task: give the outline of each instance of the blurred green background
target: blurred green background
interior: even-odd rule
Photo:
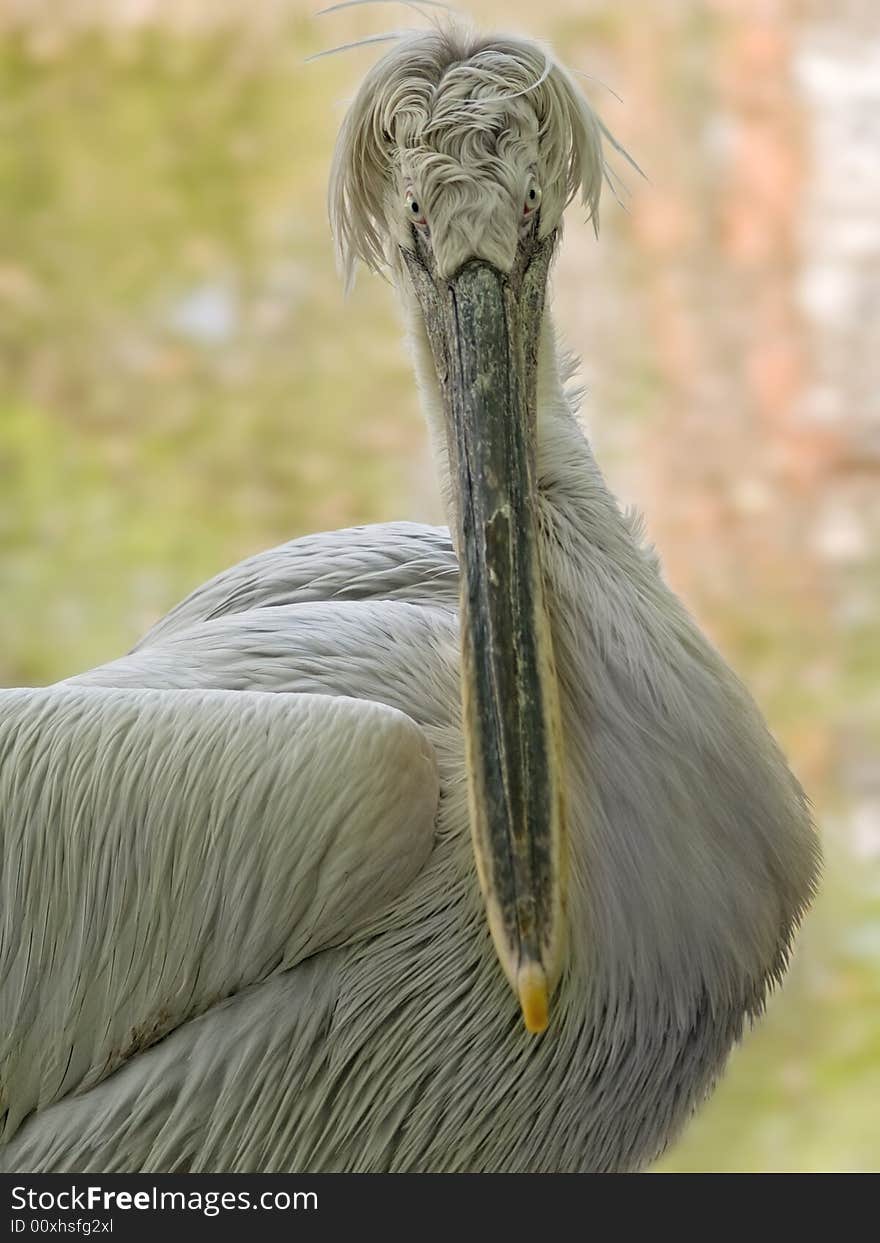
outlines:
[[[479,22],[549,38],[611,126],[649,173],[646,183],[629,174],[628,212],[606,201],[600,242],[572,211],[556,284],[556,313],[590,388],[583,415],[601,461],[620,499],[643,508],[670,580],[753,690],[814,802],[828,857],[824,884],[784,990],[732,1061],[721,1087],[659,1167],[664,1170],[864,1170],[880,1168],[880,487],[880,11],[874,2],[797,3],[793,0],[553,0],[543,5],[472,1]],[[324,206],[328,163],[345,100],[376,53],[369,48],[305,65],[309,52],[419,19],[405,8],[374,6],[316,19],[310,0],[0,0],[0,685],[43,684],[118,655],[192,586],[240,557],[312,529],[400,517],[440,519],[430,462],[390,290],[366,275],[346,303],[335,275]]]

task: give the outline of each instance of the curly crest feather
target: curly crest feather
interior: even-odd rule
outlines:
[[[449,272],[473,250],[494,262],[506,263],[515,248],[521,199],[528,174],[534,174],[542,187],[541,231],[544,235],[559,224],[563,210],[578,194],[596,228],[605,165],[601,138],[611,138],[568,72],[545,49],[527,39],[506,35],[484,35],[452,26],[404,34],[368,72],[345,117],[336,146],[330,178],[329,210],[340,267],[349,288],[358,260],[377,272],[392,262],[388,243],[407,244],[409,224],[402,209],[404,193],[410,186],[426,209],[439,268]]]

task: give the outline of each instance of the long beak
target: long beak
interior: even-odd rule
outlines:
[[[537,345],[551,246],[549,238],[543,253],[539,244],[519,271],[506,276],[484,262],[470,261],[448,283],[432,281],[431,315],[442,319],[443,348],[434,352],[448,404],[450,457],[457,474],[459,555],[461,564],[462,695],[468,766],[471,828],[477,868],[497,956],[520,1002],[526,1029],[541,1033],[548,1025],[550,997],[561,968],[564,944],[564,828],[558,695],[541,567],[535,475],[535,393]]]

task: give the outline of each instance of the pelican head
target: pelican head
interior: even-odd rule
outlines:
[[[468,764],[471,827],[477,870],[497,956],[519,1000],[527,1029],[540,1033],[547,1025],[549,1000],[565,959],[566,857],[563,760],[557,683],[540,557],[540,510],[536,486],[537,376],[548,273],[567,204],[579,194],[595,222],[603,171],[601,126],[567,72],[536,44],[509,36],[479,36],[452,29],[404,37],[367,75],[342,125],[331,176],[330,209],[341,265],[349,283],[357,261],[391,274],[427,347],[432,431],[462,573],[461,619],[463,720]]]

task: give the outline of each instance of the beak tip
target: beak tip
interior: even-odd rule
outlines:
[[[521,967],[517,976],[517,990],[525,1027],[530,1034],[540,1034],[547,1029],[549,1018],[549,994],[546,975],[542,967],[538,964],[531,962]]]

